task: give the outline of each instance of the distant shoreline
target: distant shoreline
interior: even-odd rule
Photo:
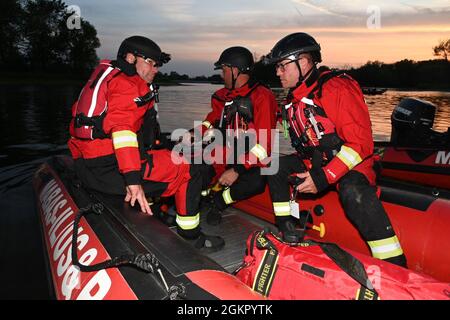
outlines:
[[[439,92],[443,92],[450,93],[450,88],[425,88],[427,89],[419,88],[387,88],[389,92],[390,91],[402,91],[409,92],[413,91],[420,92],[434,92],[432,91]]]
[[[87,79],[69,79],[50,77],[35,78],[5,77],[3,75],[0,79],[0,85],[78,85],[82,86],[86,83]],[[154,82],[160,86],[187,86],[197,84],[205,84],[222,85],[219,83],[199,81],[186,81],[182,80],[180,81],[169,81],[171,82],[163,81]]]
[[[87,79],[69,79],[65,78],[45,77],[30,78],[10,77],[6,77],[2,76],[0,79],[0,85],[78,85],[82,86],[86,83]],[[158,85],[163,86],[183,86],[184,84],[177,82],[157,82]]]
[[[379,88],[383,88],[388,90],[386,91],[392,91],[411,92],[441,92],[450,93],[450,88],[432,88],[428,89],[418,88],[394,88],[380,87],[376,87]],[[271,87],[271,90],[275,90],[279,91],[284,90],[283,88],[279,87]]]
[[[62,75],[56,74],[35,75],[31,74],[26,74],[15,73],[11,74],[3,74],[0,78],[0,85],[78,85],[83,86],[87,79],[66,78]],[[177,81],[173,80],[174,81],[157,81],[156,83],[161,86],[188,86],[191,84],[203,84],[224,85],[220,83],[190,80],[181,80]],[[435,91],[440,92],[450,92],[450,88],[446,87],[415,88],[392,88],[379,86],[373,88],[384,88],[391,91],[399,91],[410,92],[412,91],[429,92]],[[275,87],[270,88],[274,90],[283,90],[283,88]]]

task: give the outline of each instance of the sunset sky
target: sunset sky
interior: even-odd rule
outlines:
[[[220,1],[194,0],[76,0],[76,2],[65,2],[69,5],[77,5],[81,11],[81,16],[96,27],[101,44],[97,52],[100,58],[113,58],[121,41],[128,36],[137,34],[146,36],[157,42],[163,50],[172,54],[173,60],[160,70],[164,72],[175,71],[192,75],[210,75],[214,73],[212,64],[218,57],[222,50],[230,46],[239,45],[245,46],[258,55],[266,54],[279,39],[292,32],[308,32],[321,44],[324,64],[334,67],[351,66],[358,66],[369,61],[393,62],[406,58],[416,60],[433,59],[432,48],[441,40],[450,38],[450,0],[388,1],[363,0],[343,1],[297,0],[224,0]]]

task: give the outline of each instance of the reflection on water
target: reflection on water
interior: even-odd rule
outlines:
[[[35,86],[0,85],[0,147],[15,144],[24,144],[51,143],[62,144],[67,140],[68,134],[67,130],[70,119],[70,109],[71,105],[78,95],[81,88],[76,86],[44,85]]]
[[[73,102],[78,96],[81,86],[66,85],[42,86],[30,86],[0,85],[0,147],[16,144],[28,144],[45,143],[64,144],[68,137],[68,125],[70,118],[70,108]],[[161,87],[159,108],[161,126],[164,131],[171,131],[177,128],[192,128],[194,119],[201,121],[210,109],[210,101],[212,93],[221,87],[220,85],[200,84],[194,84],[185,86]],[[450,92],[417,92],[395,91],[390,90],[381,95],[366,96],[372,121],[374,137],[377,140],[388,140],[390,136],[390,119],[391,113],[396,104],[403,98],[412,97],[429,101],[437,105],[438,109],[435,121],[435,130],[446,131],[450,124]],[[281,146],[282,151],[289,143],[282,141]],[[277,95],[281,96],[280,90]]]
[[[434,123],[434,130],[444,132],[450,127],[450,92],[439,92],[407,91],[393,91],[389,90],[382,95],[366,96],[366,102],[368,106],[371,117],[373,132],[375,140],[389,140],[391,131],[391,114],[395,106],[404,98],[415,98],[429,101],[437,106],[437,111]]]

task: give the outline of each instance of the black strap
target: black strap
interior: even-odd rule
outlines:
[[[87,126],[92,127],[92,138],[95,139],[104,139],[110,137],[104,132],[103,127],[103,123],[104,119],[106,116],[106,111],[101,114],[102,115],[89,117],[82,113],[77,114],[74,119],[74,125],[77,129],[83,126]]]
[[[159,95],[157,91],[155,90],[151,91],[150,91],[146,94],[142,96],[138,97],[135,98],[134,101],[138,107],[141,107],[146,105],[152,101],[153,100],[155,100],[157,102],[159,100],[158,95]]]
[[[143,118],[143,123],[138,133],[138,138],[140,149],[142,153],[142,157],[144,155],[145,151],[154,149],[158,140],[159,142],[161,135],[161,131],[159,122],[157,116],[159,115],[154,107],[148,110],[147,110]]]
[[[317,242],[313,240],[305,240],[305,242],[314,245],[319,245],[325,254],[352,278],[360,284],[362,288],[364,288],[369,292],[377,293],[372,284],[367,274],[363,264],[357,259],[349,253],[344,250],[337,245],[333,243],[327,243]]]
[[[253,107],[251,101],[249,97],[254,90],[261,85],[259,82],[255,82],[254,84],[246,94],[241,96],[241,95],[234,97],[233,100],[227,100],[220,97],[215,93],[212,95],[212,99],[215,99],[221,102],[230,102],[236,100],[236,103],[230,104],[232,105],[227,106],[228,110],[225,110],[225,105],[224,108],[223,117],[221,122],[223,127],[224,127],[231,121],[232,117],[237,111],[242,116],[247,123],[251,122],[253,119]],[[244,106],[249,109],[245,110],[240,108],[240,105],[244,105]]]
[[[322,97],[322,93],[323,85],[327,82],[333,78],[338,77],[344,78],[351,79],[345,72],[346,71],[332,71],[321,75],[317,81],[316,85],[311,91],[308,95],[308,98],[312,99],[315,95],[316,91],[317,93],[317,97],[320,99]]]
[[[150,253],[131,255],[124,255],[99,263],[92,265],[84,265],[79,262],[77,251],[78,233],[79,222],[84,215],[88,213],[93,212],[97,214],[101,214],[103,210],[103,205],[99,203],[95,204],[91,204],[86,207],[79,210],[75,218],[73,227],[72,248],[72,258],[73,264],[79,267],[82,272],[91,272],[126,265],[133,265],[144,271],[153,273],[159,266],[159,262],[154,254]]]
[[[323,74],[318,78],[316,86],[310,91],[307,97],[308,99],[313,100],[316,95],[319,100],[322,96],[323,85],[330,80],[336,77],[338,77],[350,79],[350,77],[343,71],[331,71],[331,72]],[[319,115],[323,117],[327,117],[326,113],[323,107],[316,105],[315,106],[315,112]]]
[[[265,236],[265,232],[259,232],[252,240],[256,242],[256,247],[261,250],[266,250],[258,268],[258,271],[255,277],[253,285],[253,289],[264,296],[268,296],[270,292],[271,288],[277,269],[277,265],[278,257],[279,253],[274,244]]]

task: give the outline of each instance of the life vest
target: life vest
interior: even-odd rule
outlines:
[[[73,108],[72,115],[73,124],[72,128],[71,135],[79,139],[88,140],[110,138],[105,133],[103,129],[103,120],[107,114],[108,106],[107,95],[109,82],[123,71],[117,67],[114,61],[104,60],[103,59],[91,75],[89,80],[83,88],[76,103]],[[145,146],[150,148],[154,143],[160,133],[160,129],[157,120],[157,111],[152,108],[146,113],[142,130],[145,137]],[[140,97],[136,97],[134,101],[138,107],[144,106],[153,100],[158,103],[158,85],[150,85],[150,91],[145,95]]]
[[[250,96],[253,91],[260,85],[260,83],[255,83],[249,90],[245,95],[227,99],[228,98],[221,97],[216,94],[214,94],[212,98],[220,101],[224,103],[224,108],[219,122],[217,126],[218,130],[233,129],[241,129],[246,130],[252,126],[253,118],[253,105]]]
[[[294,101],[287,104],[282,108],[282,116],[284,129],[289,131],[292,145],[303,158],[312,159],[312,165],[321,167],[327,164],[339,151],[344,142],[338,135],[334,124],[327,116],[323,107],[314,103],[314,97],[321,98],[323,85],[329,80],[335,77],[348,77],[342,72],[330,72],[321,76],[317,81],[317,83],[307,96],[298,101]],[[302,103],[306,106],[294,108],[294,103],[298,104]]]
[[[103,60],[92,73],[88,81],[82,90],[72,112],[73,130],[70,135],[80,139],[90,139],[105,138],[106,136],[102,128],[102,122],[106,114],[107,106],[107,94],[108,82],[120,73],[120,69],[116,68],[109,60]]]

